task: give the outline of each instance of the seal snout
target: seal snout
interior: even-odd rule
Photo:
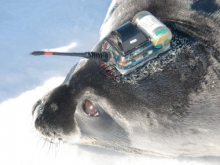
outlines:
[[[38,100],[35,104],[32,111],[32,115],[34,116],[34,125],[37,130],[43,135],[45,139],[51,142],[55,143],[60,141],[63,140],[61,136],[60,131],[56,129],[55,125],[53,122],[54,118],[55,120],[54,113],[59,109],[57,104],[55,103],[48,103],[44,101],[40,100]]]
[[[33,108],[32,113],[33,116],[35,121],[35,125],[36,127],[39,126],[44,127],[42,126],[46,125],[54,123],[52,122],[56,117],[55,118],[56,114],[56,113],[59,109],[58,105],[55,103],[51,103],[46,101],[38,100]],[[37,123],[38,121],[38,125]]]
[[[32,111],[32,115],[34,115],[35,111],[37,108],[37,107],[41,105],[42,103],[41,99],[37,101],[34,105]]]
[[[37,131],[44,136],[43,137],[51,142],[58,142],[62,140],[63,141],[71,134],[73,134],[77,132],[75,123],[74,118],[75,106],[74,102],[70,102],[71,98],[71,96],[69,92],[68,86],[64,85],[58,87],[51,91],[47,94],[41,99],[37,101],[33,107],[32,113],[34,121],[34,125]]]

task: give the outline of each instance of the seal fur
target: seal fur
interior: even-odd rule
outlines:
[[[104,23],[102,27],[102,33],[101,37],[110,32],[124,23],[132,19],[134,15],[140,11],[145,10],[149,11],[169,27],[174,34],[172,50],[172,60],[166,63],[163,58],[169,57],[169,52],[151,62],[157,71],[153,71],[152,66],[146,69],[149,73],[132,83],[125,81],[114,81],[108,77],[98,61],[88,60],[76,70],[72,69],[63,84],[51,91],[34,106],[33,113],[35,117],[35,126],[38,131],[49,140],[54,142],[62,140],[68,143],[84,144],[102,147],[127,152],[133,152],[142,154],[164,156],[185,156],[189,157],[208,156],[220,156],[220,52],[220,17],[219,0],[213,1],[208,5],[212,12],[206,8],[206,0],[191,1],[169,0],[128,0],[124,1],[120,0],[113,0]],[[92,117],[85,114],[83,107],[85,100],[90,100],[99,112],[100,117]],[[99,43],[93,50],[100,51],[101,47]]]

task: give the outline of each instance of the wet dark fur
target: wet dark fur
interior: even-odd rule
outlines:
[[[128,21],[132,19],[135,14],[140,11],[145,10],[149,11],[167,25],[171,30],[175,37],[173,39],[180,40],[180,43],[172,46],[175,56],[174,60],[166,65],[161,60],[158,65],[163,66],[163,70],[158,72],[152,73],[141,80],[134,84],[113,81],[106,77],[102,67],[100,67],[100,63],[92,60],[89,61],[75,73],[70,72],[63,84],[52,91],[40,101],[33,109],[38,109],[35,125],[38,130],[50,139],[54,137],[64,140],[63,135],[67,136],[74,132],[77,126],[81,129],[82,135],[89,139],[95,139],[98,146],[116,149],[125,151],[168,156],[220,156],[220,150],[220,71],[220,44],[219,40],[220,34],[220,16],[216,14],[219,10],[220,1],[211,1],[209,8],[204,7],[207,5],[205,0],[193,1],[190,7],[186,7],[190,1],[166,0],[126,0],[127,9],[121,10],[115,10],[108,21],[112,21],[110,31]],[[96,105],[103,115],[97,119],[81,115],[83,101],[88,98]],[[131,125],[135,137],[133,139],[129,136],[128,129],[122,121],[117,121],[115,117],[117,113],[124,117]],[[139,136],[145,138],[148,148],[132,145]],[[111,111],[102,103],[102,99],[105,99],[111,107]],[[94,50],[100,50],[100,45],[97,45]],[[117,18],[118,13],[124,14],[121,17]],[[183,39],[187,40],[186,44],[181,43]],[[213,148],[207,142],[215,144]],[[90,96],[84,95],[89,91]],[[116,17],[116,21],[110,20]]]

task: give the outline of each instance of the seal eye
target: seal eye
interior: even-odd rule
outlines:
[[[87,100],[85,100],[85,102],[83,104],[83,109],[86,114],[93,117],[97,117],[101,115],[100,114],[96,107],[95,107],[91,101]]]

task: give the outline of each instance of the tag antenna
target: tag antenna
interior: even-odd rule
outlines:
[[[55,52],[39,51],[35,51],[29,54],[36,56],[43,55],[52,55],[67,56],[75,56],[87,58],[91,58],[99,60],[104,62],[108,62],[110,58],[110,54],[107,52],[100,52],[102,53],[96,52],[88,52],[80,53],[76,53],[70,52],[72,53],[59,52]]]

